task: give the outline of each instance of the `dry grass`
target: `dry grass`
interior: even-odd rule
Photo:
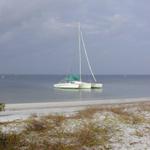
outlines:
[[[150,103],[141,103],[140,105],[139,103],[139,108],[143,111],[145,111],[150,112]]]
[[[139,137],[143,137],[144,136],[144,132],[136,130],[134,133],[135,136]]]
[[[60,127],[64,121],[65,121],[66,117],[62,115],[49,115],[47,116],[46,116],[39,118],[33,116],[29,118],[26,122],[27,126],[26,124],[26,130],[24,131],[29,132],[34,131],[38,132],[42,132],[53,129],[56,127]]]
[[[19,122],[15,121],[8,121],[6,122],[0,122],[0,125],[5,125],[5,126],[10,124],[14,124],[15,122],[15,124]]]
[[[83,148],[84,147],[91,147],[99,145],[106,147],[108,143],[109,139],[109,133],[108,128],[102,127],[99,126],[99,124],[90,122],[85,122],[83,123],[81,128],[78,130],[72,133],[68,132],[67,133],[62,125],[63,118],[59,116],[54,117],[47,116],[46,118],[50,118],[46,121],[45,121],[45,117],[38,120],[34,119],[28,120],[27,126],[25,129],[25,131],[20,134],[10,133],[12,134],[1,134],[0,145],[0,149],[17,149],[26,149],[33,150],[37,149],[68,150],[78,150]],[[50,122],[54,125],[57,125],[50,128],[49,126],[49,122]]]
[[[105,107],[95,108],[89,108],[85,110],[83,110],[83,113],[81,110],[81,114],[85,114],[82,116],[87,117],[91,117],[97,112],[110,112],[116,114],[118,116],[119,120],[125,122],[123,123],[134,124],[138,124],[143,123],[148,121],[141,115],[135,114],[127,111],[126,109],[134,106],[130,104],[131,105],[126,106],[126,105],[113,106],[115,107],[111,106],[111,108],[109,105]],[[144,109],[141,110],[149,110],[149,107],[144,105],[140,106]]]
[[[136,124],[140,124],[145,122],[146,121],[144,117],[137,114],[137,115],[133,113],[130,113],[126,111],[123,110],[125,109],[119,108],[111,108],[110,111],[118,115],[119,120],[125,122],[123,123],[134,124],[132,125]]]
[[[41,117],[34,115],[24,122],[26,124],[24,131],[18,134],[12,133],[7,134],[0,132],[0,149],[11,150],[38,150],[36,149],[43,150],[74,150],[101,149],[111,149],[111,138],[121,131],[118,128],[118,124],[122,123],[125,124],[132,124],[130,125],[138,124],[147,123],[144,117],[143,117],[138,114],[133,113],[126,111],[128,110],[126,105],[116,105],[118,106],[109,105],[105,106],[90,107],[81,111],[74,115],[69,116],[59,115],[49,115]],[[93,120],[94,114],[98,113],[98,116],[105,112],[109,112],[107,114],[101,122]],[[71,131],[70,129],[66,130],[68,126],[67,121],[74,123],[74,121],[81,122],[81,124],[75,124],[75,129]],[[143,132],[136,130],[134,134],[136,136],[141,137],[145,136]],[[143,104],[141,107],[142,110],[148,110],[148,107]],[[133,105],[127,105],[131,108]]]
[[[19,146],[21,143],[21,134],[11,133],[7,134],[0,132],[0,149],[3,150],[17,150]]]
[[[76,118],[92,118],[95,113],[101,110],[99,109],[101,108],[95,107],[89,107],[85,109],[80,111],[76,114]]]
[[[45,120],[41,120],[31,119],[33,120],[29,120],[26,127],[26,131],[31,132],[31,131],[42,132],[47,129],[47,124]]]
[[[84,146],[83,145],[87,147],[99,146],[100,144],[103,147],[107,147],[107,146],[109,142],[110,137],[109,130],[107,127],[100,127],[98,123],[89,122],[85,122],[83,125],[83,127],[78,130],[75,134],[75,137],[77,137],[77,142],[78,142],[80,146]]]

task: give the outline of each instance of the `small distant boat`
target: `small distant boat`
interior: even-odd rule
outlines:
[[[80,71],[79,76],[74,75],[70,75],[65,78],[64,81],[59,83],[55,84],[54,85],[55,88],[70,89],[87,89],[102,88],[103,86],[103,84],[101,83],[97,83],[96,79],[93,73],[91,65],[89,61],[89,60],[86,49],[84,41],[82,32],[80,28],[80,22],[79,24],[78,29],[78,33],[79,49],[79,73]],[[83,82],[82,79],[82,75],[81,77],[82,72],[81,57],[81,44],[82,44],[86,58],[89,69],[94,80],[94,82],[93,83],[87,82]]]

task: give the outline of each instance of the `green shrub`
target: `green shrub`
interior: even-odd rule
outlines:
[[[0,111],[4,111],[5,107],[5,104],[4,103],[0,103]]]

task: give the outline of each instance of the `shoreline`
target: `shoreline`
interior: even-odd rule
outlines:
[[[93,100],[83,101],[79,101],[67,102],[69,101],[63,102],[54,102],[36,103],[28,103],[6,104],[5,109],[5,111],[0,112],[0,122],[5,122],[12,121],[20,119],[21,120],[27,119],[29,117],[33,115],[42,116],[50,114],[70,114],[75,113],[88,107],[91,107],[103,105],[108,105],[110,106],[122,104],[133,104],[146,102],[150,102],[150,97],[144,97],[142,98],[132,98],[118,99],[100,100]]]
[[[143,97],[141,98],[127,98],[115,99],[111,99],[95,100],[85,100],[81,101],[83,100],[78,101],[74,100],[75,101],[65,101],[59,102],[61,101],[55,102],[45,102],[29,103],[17,103],[9,104],[5,104],[5,109],[6,111],[9,110],[31,109],[35,109],[52,108],[69,107],[73,107],[88,106],[102,104],[119,104],[128,103],[143,102],[150,101],[150,97]]]

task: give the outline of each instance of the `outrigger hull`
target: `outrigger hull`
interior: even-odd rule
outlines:
[[[91,86],[92,89],[98,89],[103,88],[103,84],[99,83],[92,83]]]

